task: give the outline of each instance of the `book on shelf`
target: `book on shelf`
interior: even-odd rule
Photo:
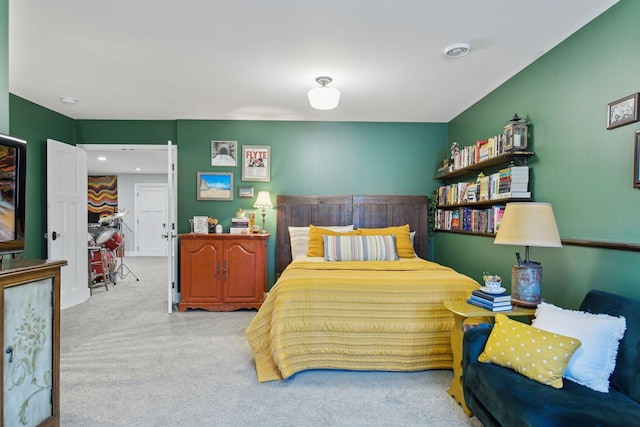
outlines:
[[[483,299],[492,302],[500,302],[511,301],[511,295],[506,293],[498,294],[491,294],[478,289],[472,291],[472,295]]]
[[[527,191],[509,191],[511,192],[499,193],[496,195],[495,199],[516,198],[531,198],[531,192]]]
[[[492,216],[492,220],[493,232],[497,232],[499,229],[503,214],[504,214],[505,206],[499,205],[494,205],[492,208],[493,215]]]
[[[477,302],[481,304],[485,304],[489,305],[493,307],[510,306],[511,302],[510,298],[509,296],[509,300],[503,301],[491,301],[478,296],[472,294],[469,298],[469,299]]]
[[[496,306],[489,304],[483,303],[473,299],[469,298],[466,303],[491,311],[495,312],[502,311],[508,311],[512,310],[512,308],[511,304],[502,306]]]

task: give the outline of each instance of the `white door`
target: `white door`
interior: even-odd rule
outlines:
[[[168,164],[167,207],[168,225],[167,232],[163,237],[167,239],[168,264],[167,262],[168,272],[168,313],[172,313],[174,304],[179,302],[177,274],[178,270],[177,265],[178,260],[177,255],[177,240],[176,227],[177,207],[175,191],[177,187],[177,148],[173,146],[171,141],[168,141]]]
[[[61,309],[67,308],[83,302],[89,298],[88,277],[87,228],[87,174],[86,151],[64,143],[48,139],[47,144],[47,226],[48,258],[54,260],[66,260],[69,264],[61,269]]]
[[[135,230],[136,243],[136,252],[138,256],[167,256],[168,249],[166,242],[162,236],[167,233],[168,226],[167,205],[167,184],[146,184],[136,183],[134,186],[135,198],[136,232]]]

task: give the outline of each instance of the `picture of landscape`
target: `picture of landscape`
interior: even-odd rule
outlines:
[[[15,233],[15,203],[16,181],[16,149],[11,147],[0,146],[0,241],[10,240],[14,239]]]

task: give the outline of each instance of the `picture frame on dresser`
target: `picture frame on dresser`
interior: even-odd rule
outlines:
[[[638,120],[638,106],[640,93],[635,93],[608,104],[607,117],[607,129],[612,129],[632,123],[637,122]]]
[[[640,188],[640,134],[640,130],[635,131],[634,144],[634,169],[633,188]]]
[[[233,172],[197,172],[197,200],[227,200],[232,201],[234,197],[233,190]]]

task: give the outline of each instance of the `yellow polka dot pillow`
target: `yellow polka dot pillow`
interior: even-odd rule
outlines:
[[[540,383],[556,388],[562,388],[563,384],[562,378],[566,368],[573,354],[580,347],[581,342],[577,339],[542,330],[520,322],[513,320],[502,314],[496,314],[496,322],[483,351],[478,358],[479,362],[492,363],[512,369],[521,374]]]

